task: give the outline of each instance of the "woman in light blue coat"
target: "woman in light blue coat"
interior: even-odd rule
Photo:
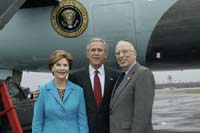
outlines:
[[[56,50],[50,55],[48,62],[49,67],[54,77],[54,79],[48,83],[44,85],[39,88],[40,94],[37,99],[35,103],[34,109],[34,113],[32,125],[32,132],[35,133],[89,133],[87,122],[87,117],[86,113],[85,102],[82,88],[66,79],[68,76],[73,60],[72,56],[64,50]]]

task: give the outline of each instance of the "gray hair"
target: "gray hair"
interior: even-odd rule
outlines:
[[[104,46],[105,51],[107,54],[108,50],[108,46],[105,40],[104,40],[100,38],[95,37],[93,38],[88,41],[86,49],[89,50],[90,46],[91,43],[94,42],[101,42]]]
[[[117,44],[121,43],[125,43],[129,45],[131,48],[131,50],[135,52],[136,54],[136,51],[133,45],[130,41],[123,40],[119,40]]]

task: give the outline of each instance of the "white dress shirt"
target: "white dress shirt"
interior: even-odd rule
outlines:
[[[98,76],[100,80],[101,88],[102,97],[103,97],[104,91],[105,77],[105,71],[104,66],[102,63],[101,67],[100,67],[96,70],[99,71]],[[94,69],[90,64],[89,67],[89,71],[90,79],[93,90],[94,90],[94,78],[96,69]]]

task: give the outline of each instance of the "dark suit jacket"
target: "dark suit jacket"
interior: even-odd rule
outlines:
[[[124,78],[117,88],[114,94],[112,95],[110,105],[110,133],[148,133],[152,132],[153,128],[152,127],[152,122],[151,118],[152,114],[152,109],[154,97],[155,87],[155,83],[154,78],[152,72],[148,69],[136,63],[126,76]]]
[[[84,89],[84,93],[86,104],[86,109],[88,118],[88,122],[90,133],[109,133],[109,106],[112,90],[119,74],[119,71],[109,68],[105,67],[105,80],[104,93],[102,101],[102,103],[99,110],[97,109],[97,105],[95,99],[91,83],[89,75],[89,69],[90,68],[86,67],[79,70],[70,73],[69,80],[79,85]]]

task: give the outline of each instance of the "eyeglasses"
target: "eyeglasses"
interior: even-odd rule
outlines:
[[[120,54],[126,55],[130,52],[136,52],[133,50],[128,49],[130,50],[127,49],[124,49],[122,50],[121,50],[115,53],[116,58],[117,57],[121,55]]]

